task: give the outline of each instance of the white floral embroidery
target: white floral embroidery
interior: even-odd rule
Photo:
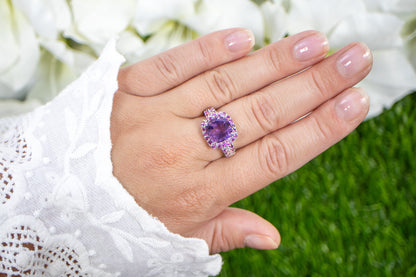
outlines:
[[[0,204],[5,208],[0,210],[0,214],[4,213],[7,209],[13,208],[21,199],[26,188],[26,183],[22,180],[21,175],[17,168],[12,165],[16,164],[20,165],[29,163],[32,159],[32,152],[23,134],[22,128],[21,124],[17,124],[11,120],[7,120],[7,125],[0,126],[0,133],[1,137],[0,142]]]
[[[104,50],[103,54],[80,78],[70,85],[51,102],[26,115],[15,118],[0,119],[0,270],[13,277],[17,272],[21,276],[203,276],[219,274],[222,258],[218,255],[211,256],[207,245],[203,240],[183,237],[169,232],[163,224],[138,206],[134,200],[112,174],[110,128],[110,117],[113,93],[117,90],[117,73],[123,59],[115,50],[114,39]]]
[[[0,233],[1,249],[0,254],[1,272],[10,276],[50,276],[111,276],[111,275],[91,266],[86,249],[73,235],[67,234],[53,235],[53,229],[47,230],[41,221],[29,216],[20,216],[8,219],[2,226]]]

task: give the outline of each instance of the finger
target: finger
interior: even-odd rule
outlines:
[[[174,111],[177,114],[186,117],[195,117],[201,115],[202,111],[209,107],[219,107],[233,100],[263,87],[271,83],[286,77],[322,60],[328,52],[328,43],[326,37],[321,33],[314,31],[307,31],[302,33],[292,36],[272,44],[238,60],[218,67],[202,74],[174,89],[165,97],[170,97],[170,102],[176,103]]]
[[[235,28],[220,31],[209,34],[162,53],[158,55],[121,69],[118,77],[120,89],[129,93],[142,96],[148,96],[160,94],[166,90],[176,86],[196,75],[222,64],[238,58],[248,53],[254,44],[254,38],[252,33],[245,29]]]
[[[201,238],[207,241],[211,253],[216,253],[228,251],[237,248],[247,247],[265,250],[274,249],[278,247],[280,243],[280,235],[276,228],[269,222],[257,215],[246,210],[235,208],[226,208],[222,213],[201,227],[197,232],[192,234],[192,236]]]
[[[268,134],[285,126],[313,110],[324,102],[357,83],[369,73],[372,65],[372,57],[368,47],[361,43],[352,43],[319,63],[299,74],[266,87],[255,93],[232,102],[219,109],[230,115],[236,125],[238,137],[234,144],[235,148],[240,148]],[[215,160],[222,156],[222,151],[212,151],[204,140],[200,140],[201,148],[206,154],[199,155],[209,160]],[[195,119],[194,126],[203,119]]]
[[[239,137],[234,146],[238,148],[248,144],[266,135],[271,132],[283,127],[311,111],[329,99],[362,80],[371,71],[372,61],[371,53],[367,46],[361,43],[353,43],[338,52],[320,63],[297,75],[278,83],[265,88],[259,92],[233,102],[221,108],[232,116],[238,130]]]
[[[227,159],[223,158],[211,163],[206,169],[204,178],[218,190],[218,201],[223,201],[224,205],[228,205],[251,194],[278,179],[292,172],[340,140],[358,126],[368,112],[369,103],[368,98],[363,90],[355,88],[351,88],[321,106],[306,117],[239,150],[234,157]]]

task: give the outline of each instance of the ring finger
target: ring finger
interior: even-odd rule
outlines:
[[[369,101],[364,91],[357,88],[351,88],[323,104],[306,117],[284,128],[274,132],[241,149],[239,153],[230,159],[220,159],[208,165],[202,173],[207,184],[216,188],[218,192],[215,204],[222,203],[225,207],[251,194],[278,179],[292,172],[337,142],[357,127],[367,114]]]
[[[361,43],[354,43],[347,46],[320,63],[297,75],[266,87],[257,92],[241,98],[222,107],[218,110],[224,111],[231,116],[235,123],[238,131],[238,138],[234,143],[235,148],[240,148],[272,132],[285,126],[311,111],[326,101],[332,98],[349,87],[353,86],[366,76],[371,69],[372,57],[368,47]],[[219,151],[208,151],[209,158],[213,160],[219,158],[222,153]]]

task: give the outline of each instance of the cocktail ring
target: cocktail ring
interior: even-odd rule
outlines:
[[[226,157],[230,157],[235,154],[235,151],[233,143],[237,137],[237,131],[234,123],[230,116],[223,112],[217,112],[214,108],[210,108],[204,111],[205,119],[201,123],[201,128],[204,138],[212,149],[220,148],[223,152]]]

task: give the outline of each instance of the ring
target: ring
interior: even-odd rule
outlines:
[[[229,115],[224,112],[217,112],[214,108],[210,108],[204,111],[205,119],[201,123],[201,129],[205,140],[206,140],[210,147],[215,149],[220,148],[223,152],[226,157],[230,157],[234,155],[235,151],[233,143],[237,137],[237,131],[234,123]]]

